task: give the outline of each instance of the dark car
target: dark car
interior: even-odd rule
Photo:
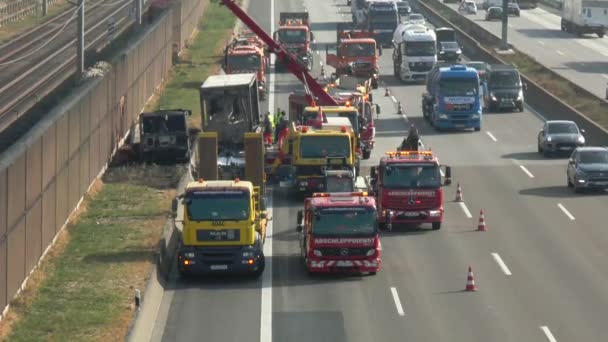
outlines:
[[[546,121],[543,127],[538,134],[538,152],[546,156],[550,155],[552,153],[572,153],[577,147],[581,147],[585,145],[584,130],[579,129],[575,122],[563,120],[555,120],[551,121]]]
[[[495,64],[488,67],[486,74],[486,84],[487,90],[484,95],[484,103],[490,112],[505,109],[516,109],[520,112],[524,110],[524,91],[527,85],[521,79],[519,71],[514,66],[510,65]]]
[[[457,42],[441,42],[439,48],[438,59],[445,61],[459,61],[463,50],[461,48]]]
[[[580,147],[574,150],[568,162],[567,173],[567,183],[568,187],[572,187],[577,194],[589,189],[599,189],[603,190],[608,189],[608,147]]]
[[[402,16],[406,16],[410,14],[412,9],[408,1],[402,0],[396,2],[398,10],[399,15]]]
[[[509,16],[513,16],[520,17],[520,8],[518,4],[516,3],[509,3],[508,6],[508,14]]]
[[[485,18],[486,21],[497,20],[501,20],[502,18],[502,8],[500,7],[491,7],[487,9],[487,10]]]

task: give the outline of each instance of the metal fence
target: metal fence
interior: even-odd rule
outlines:
[[[43,0],[0,0],[0,27],[8,23],[21,20],[32,14],[38,13],[42,14],[43,9]],[[60,1],[61,0],[47,0],[47,5],[49,6]]]
[[[173,6],[168,13],[148,29],[148,33],[112,62],[112,69],[102,78],[94,81],[53,110],[35,128],[8,150],[0,156],[0,310],[7,307],[10,301],[25,283],[27,277],[53,242],[56,235],[65,225],[72,212],[77,208],[89,187],[105,168],[108,161],[145,103],[167,76],[171,67],[174,45],[190,34],[208,1],[192,0],[183,0]],[[191,21],[184,19],[183,15],[190,15]]]

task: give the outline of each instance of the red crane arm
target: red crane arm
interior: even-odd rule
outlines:
[[[246,25],[259,37],[262,39],[272,52],[276,54],[277,58],[285,64],[290,72],[296,76],[310,91],[317,99],[318,105],[333,106],[338,106],[338,104],[308,72],[306,68],[301,65],[293,55],[286,50],[260,27],[249,15],[238,6],[234,0],[221,0],[221,3],[229,9]]]

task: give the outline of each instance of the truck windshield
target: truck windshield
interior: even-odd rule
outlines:
[[[261,64],[260,61],[260,56],[251,54],[253,55],[232,55],[228,57],[228,67],[233,70],[258,70]]]
[[[347,136],[302,136],[300,143],[300,156],[303,158],[314,158],[337,157],[337,158],[344,157],[349,158],[351,153],[350,141]]]
[[[197,221],[214,221],[237,220],[244,220],[248,218],[250,209],[250,196],[247,191],[231,190],[223,190],[221,191],[201,191],[190,193],[186,198],[187,213],[190,220]]]
[[[427,42],[410,42],[406,43],[405,50],[405,54],[408,56],[434,56],[436,53],[436,44],[432,40]]]
[[[375,48],[373,44],[369,43],[351,43],[346,46],[346,52],[347,56],[352,57],[371,57],[375,56]]]
[[[326,117],[341,117],[348,118],[355,133],[355,135],[358,135],[359,131],[359,123],[358,116],[359,116],[358,112],[354,111],[350,111],[346,112],[325,112]]]
[[[333,208],[322,208],[317,211],[318,215],[314,218],[313,229],[313,234],[318,235],[368,235],[377,233],[377,216],[376,211],[370,208],[358,207],[337,207]]]
[[[382,183],[384,187],[391,188],[437,188],[441,186],[441,178],[439,165],[433,164],[410,164],[394,165],[385,165]]]
[[[479,91],[479,85],[476,79],[444,79],[440,81],[440,91],[443,96],[476,96]]]
[[[285,29],[279,31],[279,40],[284,43],[289,44],[302,44],[306,42],[307,35],[306,30],[302,29]]]
[[[186,132],[186,122],[183,116],[171,115],[166,116],[166,120],[164,116],[156,116],[144,117],[142,118],[143,132],[145,134],[162,134],[172,132]]]
[[[521,86],[519,78],[518,73],[514,71],[499,71],[501,72],[494,71],[496,72],[491,72],[489,80],[489,87],[493,89],[517,88]]]

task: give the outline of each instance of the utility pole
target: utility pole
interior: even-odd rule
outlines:
[[[85,41],[85,0],[79,0],[79,4],[78,23],[77,55],[78,71],[80,76],[82,77],[84,73],[84,59],[85,53],[84,49]]]
[[[135,5],[135,10],[136,18],[135,18],[137,25],[141,25],[142,23],[142,0],[134,0],[135,2],[134,7]]]
[[[508,5],[509,1],[507,0],[503,0],[502,13],[502,33],[501,50],[505,50],[503,51],[509,50],[507,35],[508,33],[508,9],[509,11]]]
[[[43,16],[47,16],[48,12],[48,0],[42,0],[42,14]]]

